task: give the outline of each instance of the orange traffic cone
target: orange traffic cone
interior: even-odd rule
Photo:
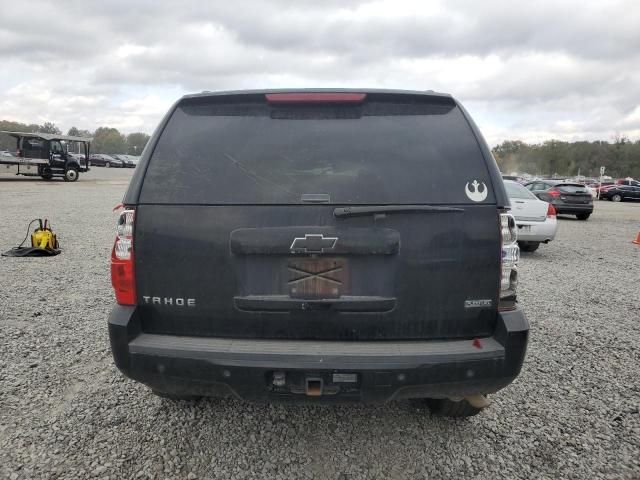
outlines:
[[[637,235],[635,240],[634,240],[631,242],[637,245],[640,245],[640,230]]]

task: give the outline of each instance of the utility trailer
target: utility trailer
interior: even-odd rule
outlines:
[[[79,173],[89,171],[89,159],[91,138],[32,132],[0,131],[0,132],[16,138],[16,156],[0,156],[0,174],[10,174],[30,176],[39,176],[46,180],[56,177],[60,177],[69,182],[75,182],[79,177]],[[68,150],[70,142],[75,142],[83,152],[75,155]]]

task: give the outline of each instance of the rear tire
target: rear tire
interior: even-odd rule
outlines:
[[[106,162],[105,165],[106,168],[110,168],[111,166],[110,162]]]
[[[611,197],[611,201],[616,202],[621,202],[622,200],[622,199],[621,195],[617,194],[616,194]]]
[[[51,180],[53,177],[50,167],[46,166],[43,169],[42,167],[41,176],[44,180]]]
[[[163,392],[156,390],[152,390],[153,394],[161,398],[176,401],[191,402],[200,400],[203,396],[193,395],[182,395]]]
[[[433,415],[455,418],[464,418],[476,415],[483,409],[472,406],[467,400],[455,401],[448,399],[426,399],[427,405]]]
[[[530,242],[522,241],[518,243],[521,251],[526,252],[533,252],[537,250],[540,244],[540,242]]]
[[[577,214],[576,216],[578,220],[583,220],[583,221],[587,220],[590,216],[592,214],[588,213],[585,213],[581,214]]]

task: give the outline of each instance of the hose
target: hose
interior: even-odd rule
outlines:
[[[19,247],[14,247],[14,249],[17,249],[22,248],[22,247],[28,238],[32,224],[40,220],[41,219],[34,219],[29,223],[25,237],[22,242],[17,246]]]

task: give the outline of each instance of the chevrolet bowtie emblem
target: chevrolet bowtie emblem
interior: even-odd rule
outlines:
[[[323,253],[328,250],[333,250],[338,239],[337,237],[326,237],[322,234],[305,234],[305,237],[295,237],[292,243],[290,249],[292,253]]]

